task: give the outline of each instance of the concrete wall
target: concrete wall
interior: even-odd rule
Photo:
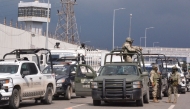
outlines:
[[[15,49],[21,49],[38,48],[45,48],[45,45],[46,37],[39,34],[35,34],[34,38],[33,36],[32,38],[31,32],[30,32],[20,29],[8,26],[1,24],[0,25],[0,60],[4,54],[10,52]],[[48,48],[54,48],[54,46],[56,42],[60,42],[60,47],[63,48],[67,49],[68,48],[77,48],[77,45],[70,44],[65,42],[62,42],[58,40],[52,38],[48,38]]]

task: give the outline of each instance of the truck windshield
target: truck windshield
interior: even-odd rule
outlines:
[[[53,70],[56,75],[68,75],[69,73],[69,65],[64,65],[66,66],[53,66]],[[49,66],[45,68],[42,73],[45,74],[51,74],[51,70],[50,66]]]
[[[53,55],[51,57],[52,57],[52,61],[57,61],[55,60],[59,59],[59,55],[55,55],[51,54]],[[48,61],[49,62],[50,62],[50,56]]]
[[[172,72],[172,68],[167,68],[167,72]],[[181,69],[179,68],[178,67],[178,72],[181,73],[182,73]],[[166,71],[166,68],[164,68],[164,71]]]
[[[17,73],[19,65],[0,65],[0,73],[11,73],[12,74]]]
[[[146,70],[149,74],[151,72],[152,68],[153,67],[145,67]]]
[[[101,71],[100,75],[103,75],[101,76],[106,75],[138,75],[139,74],[136,66],[134,65],[110,65],[108,66],[104,66]]]
[[[51,59],[52,62],[59,61],[65,61],[63,62],[70,61],[76,61],[76,55],[75,57],[74,53],[65,52],[62,52],[58,53],[52,53],[51,58],[52,56],[52,61]],[[50,55],[48,58],[48,62],[50,62]],[[63,57],[66,57],[62,59],[59,59]]]

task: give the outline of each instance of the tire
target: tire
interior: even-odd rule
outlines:
[[[13,91],[9,101],[9,109],[18,109],[20,104],[20,94],[19,90],[15,88],[14,90],[13,88]]]
[[[185,94],[186,94],[186,91],[185,90],[180,93]]]
[[[143,96],[140,100],[136,100],[136,105],[139,106],[143,106]]]
[[[145,103],[147,103],[148,105],[150,97],[149,96],[149,90],[147,90],[147,92],[143,97],[144,104]]]
[[[168,92],[166,91],[162,94],[164,94],[164,97],[168,97]]]
[[[42,103],[47,104],[51,104],[52,102],[53,96],[52,92],[52,88],[51,87],[47,87],[47,88],[44,99],[40,101],[42,101]]]
[[[66,100],[70,100],[71,98],[72,91],[71,93],[72,89],[72,87],[68,86],[66,90],[66,92],[64,97]]]
[[[162,92],[163,91],[159,90],[159,95],[158,99],[162,100]]]
[[[101,104],[101,100],[93,100],[93,105],[96,106],[100,106]]]
[[[163,93],[164,97],[168,97],[168,87],[166,87],[165,91]]]

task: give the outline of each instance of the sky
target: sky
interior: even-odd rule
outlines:
[[[140,36],[141,37],[145,37],[145,28],[152,27],[155,27],[146,31],[147,41],[146,47],[153,47],[153,42],[160,42],[155,44],[155,46],[164,47],[190,48],[190,30],[190,1],[188,0],[76,0],[77,4],[75,7],[75,14],[78,27],[79,35],[81,42],[88,42],[85,44],[92,46],[96,48],[112,50],[113,42],[113,15],[114,9],[125,8],[124,10],[117,10],[115,14],[115,26],[114,33],[115,47],[121,47],[129,35],[130,19],[130,14],[132,14],[131,25],[131,38],[134,39],[134,45],[140,46]],[[9,20],[13,19],[13,23],[17,21],[18,6],[19,0],[0,0],[0,23],[3,23],[4,16]],[[51,19],[49,31],[55,34],[55,31],[58,19],[57,15],[57,10],[60,9],[60,0],[49,0],[52,5],[51,14]],[[145,41],[146,40],[142,39],[141,46],[144,47],[145,45]],[[27,2],[34,0],[21,0]],[[47,0],[39,0],[42,2],[47,2]]]

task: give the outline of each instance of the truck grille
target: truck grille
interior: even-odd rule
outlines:
[[[128,95],[127,96],[126,92],[131,92],[133,90],[133,86],[132,82],[127,82],[126,79],[104,79],[103,82],[98,82],[98,91],[101,91],[102,93],[102,97],[105,98],[126,98]]]

